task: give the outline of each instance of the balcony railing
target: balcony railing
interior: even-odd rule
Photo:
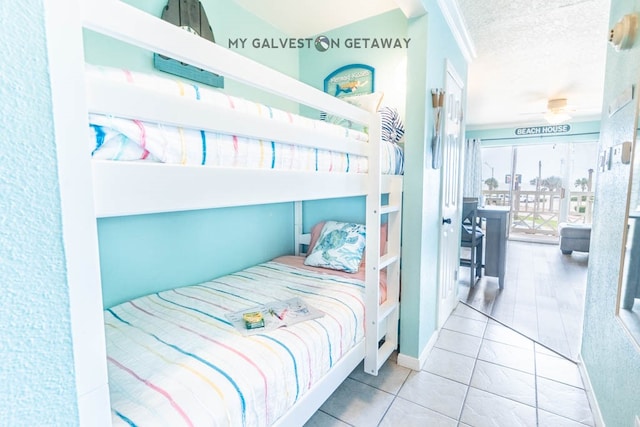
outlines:
[[[558,224],[561,218],[560,211],[562,204],[562,190],[551,191],[530,191],[520,190],[511,192],[507,191],[483,190],[484,202],[485,206],[509,206],[511,215],[510,233],[545,236],[558,236]],[[568,192],[568,211],[563,221],[574,223],[591,223],[593,203],[594,199],[593,192]]]

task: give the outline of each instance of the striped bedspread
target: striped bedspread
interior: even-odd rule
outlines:
[[[276,421],[345,354],[364,337],[364,284],[357,280],[302,270],[271,261],[209,282],[154,294],[121,304],[105,311],[109,382],[113,424],[139,426],[267,426]],[[273,331],[245,337],[232,327],[224,315],[275,300],[285,300],[296,296],[325,313],[323,317]]]
[[[366,173],[368,168],[367,159],[361,156],[254,139],[231,135],[96,114],[90,114],[89,121],[93,157],[97,159],[130,161],[139,160],[187,165],[332,172],[345,172]],[[293,114],[255,102],[228,95],[222,91],[152,74],[139,73],[126,70],[87,65],[87,72],[95,77],[125,84],[132,84],[166,94],[196,99],[202,102],[312,130],[354,141],[368,141],[366,133]],[[396,144],[383,141],[382,154],[383,174],[401,174],[403,169],[403,150]]]

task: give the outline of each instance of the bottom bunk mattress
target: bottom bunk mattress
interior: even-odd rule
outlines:
[[[361,279],[296,267],[292,257],[284,257],[281,261],[275,260],[209,282],[148,295],[105,310],[105,320],[112,419],[114,425],[159,426],[264,426],[272,424],[293,405],[352,348],[364,338],[364,283]],[[226,315],[278,300],[285,300],[298,297],[311,307],[324,312],[322,317],[269,331],[259,331],[247,336],[231,324]]]

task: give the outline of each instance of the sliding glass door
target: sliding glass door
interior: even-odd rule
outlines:
[[[584,143],[570,143],[538,144],[482,148],[483,168],[483,201],[485,205],[509,206],[511,211],[510,238],[553,242],[557,241],[559,222],[590,223],[593,203],[594,176],[597,160],[597,141]]]

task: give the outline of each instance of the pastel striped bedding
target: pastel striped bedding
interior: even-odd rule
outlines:
[[[273,423],[307,392],[336,362],[364,337],[364,283],[360,280],[310,271],[271,261],[209,282],[145,296],[105,310],[109,382],[113,424],[125,426],[267,426]],[[266,333],[243,337],[223,315],[245,309],[277,299],[285,300],[296,296],[325,313],[323,317]]]
[[[368,168],[367,159],[361,156],[248,138],[238,136],[172,126],[97,114],[90,114],[89,121],[93,157],[97,159],[130,161],[137,160],[168,163],[172,164],[310,171],[366,173]],[[119,69],[87,65],[87,72],[94,77],[127,84],[133,84],[162,93],[191,98],[199,101],[274,120],[354,141],[366,142],[369,138],[366,133],[293,114],[258,103],[229,95],[222,91],[153,74],[148,74]],[[383,142],[382,153],[383,173],[390,174],[402,173],[403,162],[402,149],[395,144]]]

